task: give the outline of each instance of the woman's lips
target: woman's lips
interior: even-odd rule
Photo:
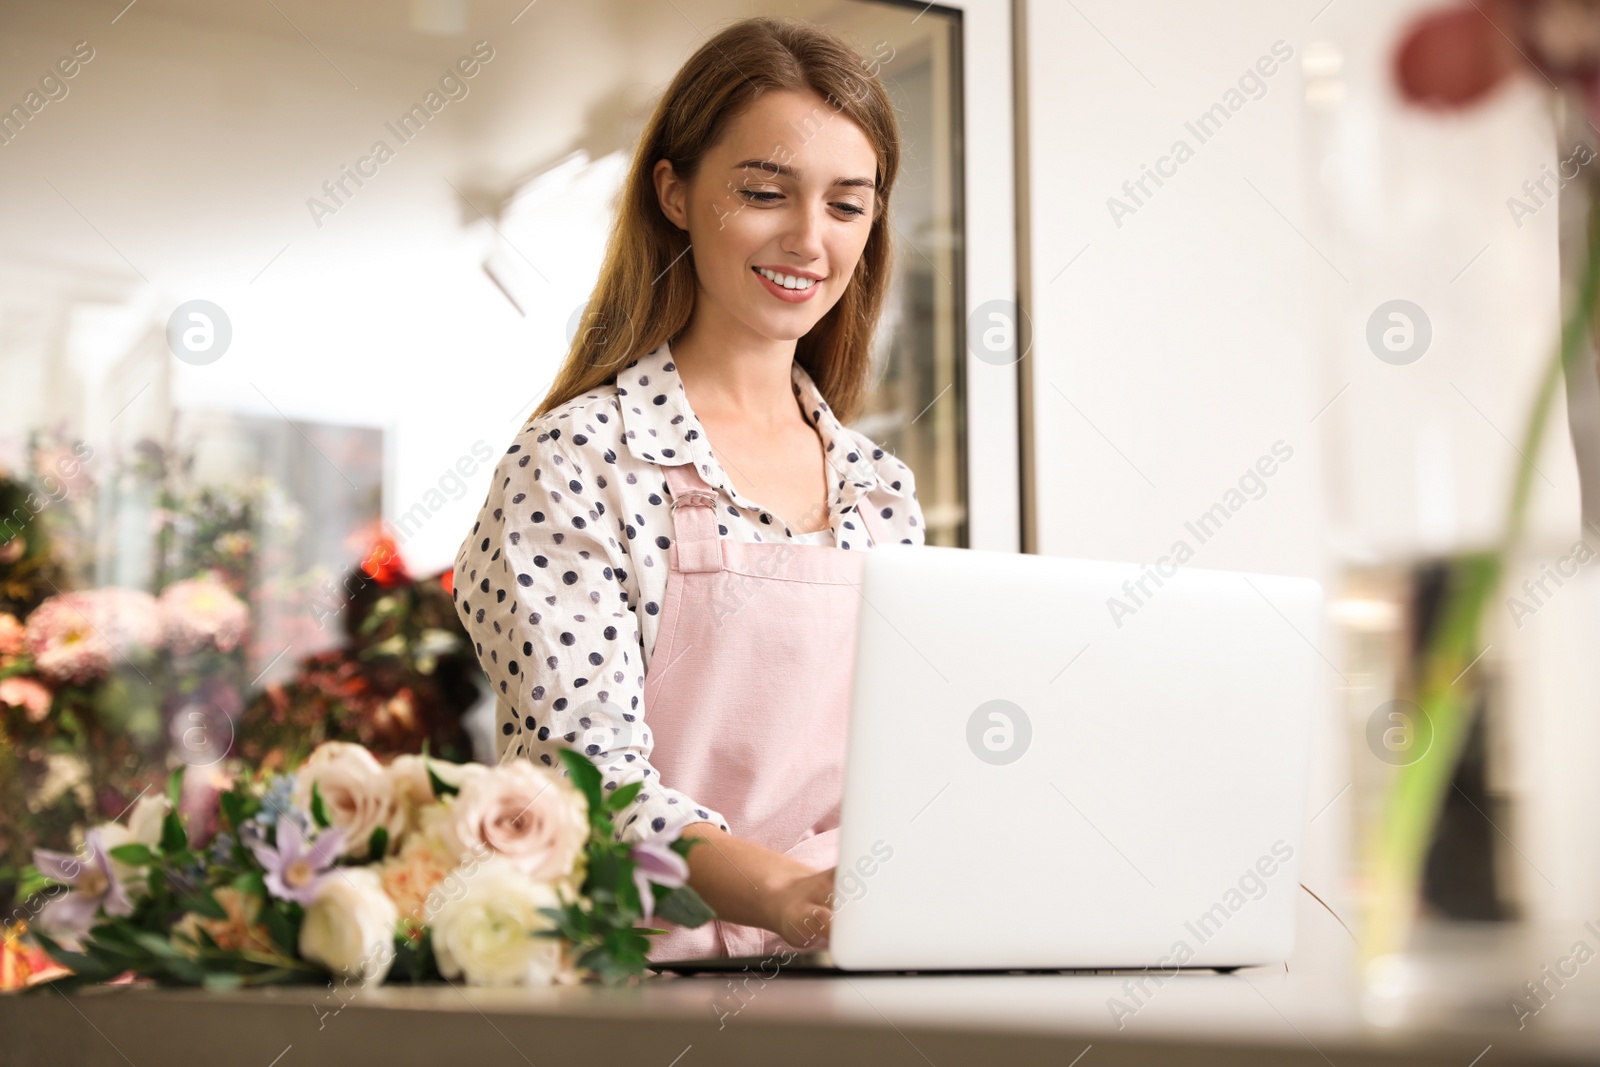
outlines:
[[[791,290],[773,282],[755,268],[751,269],[763,286],[773,295],[779,299],[791,303],[802,303],[812,298],[820,288],[821,282],[815,282],[808,288],[804,290]]]

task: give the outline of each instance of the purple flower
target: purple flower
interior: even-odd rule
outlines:
[[[326,879],[332,876],[331,867],[343,850],[346,833],[341,827],[325,827],[313,840],[309,839],[300,825],[292,819],[278,819],[276,847],[254,838],[245,842],[266,871],[265,884],[274,897],[311,906]]]
[[[93,827],[85,833],[85,843],[89,855],[84,860],[73,854],[35,848],[34,864],[45,877],[72,886],[72,891],[46,905],[39,914],[40,928],[76,950],[80,938],[94,925],[98,911],[103,908],[107,916],[129,916],[135,908],[126,890],[117,877],[103,840],[101,827]]]
[[[676,888],[686,884],[689,868],[684,858],[670,848],[670,840],[664,840],[665,835],[658,835],[633,847],[629,857],[635,863],[634,880],[640,896],[644,919],[648,920],[652,917],[654,906],[654,895],[650,887],[651,883]]]

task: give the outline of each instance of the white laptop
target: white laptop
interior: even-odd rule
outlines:
[[[867,554],[861,600],[833,915],[828,947],[793,957],[782,969],[858,972],[1232,968],[1283,962],[1293,944],[1311,713],[1328,689],[1333,668],[1323,657],[1321,585],[1307,578],[1178,567],[1169,575],[1135,564],[929,546],[884,545]],[[687,973],[755,967],[764,957],[665,962],[655,969]]]

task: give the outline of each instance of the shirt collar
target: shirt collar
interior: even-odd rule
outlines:
[[[707,443],[705,430],[691,409],[667,342],[663,342],[658,348],[631,361],[618,372],[617,383],[625,446],[639,459],[665,466],[693,462],[710,487],[726,492],[738,507],[761,511],[763,506],[736,491]],[[835,514],[850,509],[863,494],[876,491],[903,497],[905,490],[893,484],[894,474],[887,466],[888,453],[874,445],[866,447],[839,422],[807,371],[796,360],[791,363],[791,383],[803,411],[817,428],[833,478],[830,482]]]

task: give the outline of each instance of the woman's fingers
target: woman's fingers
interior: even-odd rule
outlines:
[[[827,943],[831,921],[831,896],[834,878],[834,869],[830,868],[802,878],[796,885],[794,916],[789,923],[793,930],[784,933],[785,938],[797,946],[818,948]]]

